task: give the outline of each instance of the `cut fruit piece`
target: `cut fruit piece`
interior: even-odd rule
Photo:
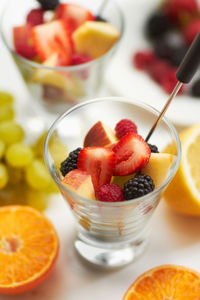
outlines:
[[[160,187],[164,182],[166,178],[175,156],[165,153],[151,153],[151,156],[148,163],[141,171],[142,174],[149,175],[152,179],[156,188]]]
[[[114,131],[111,130],[107,125],[100,121],[99,121],[94,125],[92,127],[87,134],[84,141],[84,147],[89,147],[94,146],[99,147],[103,147],[117,142],[117,139],[115,135]]]
[[[80,169],[87,172],[91,175],[95,191],[101,186],[101,185],[110,183],[115,163],[115,156],[114,152],[108,149],[101,147],[88,147],[83,149],[82,149],[79,154],[78,161],[78,169]]]
[[[199,299],[200,291],[200,274],[194,270],[184,267],[176,265],[162,265],[147,271],[138,277],[133,284],[129,287],[124,296],[122,300],[151,300],[164,299],[168,300],[173,299],[195,300]]]
[[[76,52],[85,54],[90,56],[94,59],[99,57],[105,54],[116,42],[119,39],[120,33],[117,28],[116,28],[111,24],[103,22],[93,21],[87,21],[77,29],[74,32],[72,37],[73,37]]]
[[[151,154],[151,151],[148,145],[141,136],[134,133],[127,133],[127,134],[120,139],[120,140],[112,150],[115,154],[116,158],[115,164],[114,175],[121,176],[125,176],[131,174],[140,170],[145,167],[145,166],[148,162]]]
[[[48,277],[55,264],[58,253],[59,245],[58,237],[52,224],[45,216],[38,211],[27,206],[20,206],[8,205],[0,208],[0,266],[0,294],[8,294],[13,295],[26,292],[37,286]]]
[[[32,32],[32,37],[35,49],[39,57],[43,61],[49,58],[52,54],[57,53],[58,55],[58,65],[63,66],[69,65],[71,60],[72,52],[72,42],[71,37],[69,31],[65,22],[61,20],[58,20],[40,25],[33,27]]]
[[[62,75],[62,73],[60,72],[45,68],[46,67],[54,67],[58,66],[58,53],[53,53],[49,58],[42,63],[40,68],[35,69],[32,79],[33,81],[41,84],[50,85],[54,86],[58,88],[65,89],[67,84],[68,84],[66,76]],[[43,65],[44,67],[43,69],[42,67]]]
[[[66,174],[66,175],[62,181],[62,184],[67,188],[77,194],[88,199],[95,200],[95,195],[93,186],[91,176],[90,174],[86,172],[81,170],[75,169]]]
[[[90,11],[83,7],[75,4],[61,4],[57,7],[55,15],[56,20],[57,19],[62,19],[66,21],[69,27],[72,32],[76,29],[86,21],[90,20],[94,20],[95,18]]]
[[[115,184],[121,187],[122,188],[123,188],[125,183],[129,180],[135,177],[136,174],[134,173],[126,176],[113,176],[112,179],[112,184]]]
[[[33,45],[33,40],[32,42],[31,36],[32,26],[28,24],[25,25],[13,27],[13,38],[14,46],[16,53],[28,59],[32,59],[36,56],[36,52]]]
[[[169,184],[164,193],[164,197],[170,207],[177,212],[183,214],[187,215],[200,216],[200,158],[199,154],[200,152],[200,123],[193,126],[185,129],[179,135],[181,142],[182,150],[182,154],[180,164],[177,173]]]
[[[7,185],[9,177],[8,176],[8,172],[6,166],[2,163],[0,163],[0,190],[2,189]]]

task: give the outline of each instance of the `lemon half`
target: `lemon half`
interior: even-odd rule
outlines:
[[[180,165],[176,174],[169,185],[164,193],[164,198],[172,209],[179,213],[183,214],[196,216],[200,216],[200,123],[181,131],[180,135],[182,150],[182,154],[181,158]]]

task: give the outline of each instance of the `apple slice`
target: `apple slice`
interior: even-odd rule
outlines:
[[[62,181],[62,184],[68,188],[68,189],[81,196],[92,200],[95,200],[94,188],[93,187],[91,176],[85,171],[79,170],[80,169],[75,169],[66,174],[66,175]]]
[[[119,38],[120,34],[119,30],[111,24],[110,23],[94,21],[86,21],[86,22],[75,30],[72,36],[73,39],[76,52],[81,53],[82,53],[91,57],[94,59],[99,57],[105,54],[115,43]]]
[[[106,146],[110,144],[113,144],[117,142],[117,139],[115,135],[114,131],[111,130],[107,125],[100,121],[97,122],[97,123],[93,125],[87,134],[84,141],[84,147],[92,147],[90,146],[102,147]]]
[[[142,175],[143,174],[149,175],[152,179],[155,185],[155,188],[157,188],[163,184],[166,178],[174,158],[174,155],[166,153],[151,153],[151,156],[148,163],[141,171]]]

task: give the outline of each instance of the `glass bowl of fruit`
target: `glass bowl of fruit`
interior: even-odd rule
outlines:
[[[84,99],[90,98],[95,96],[102,85],[103,73],[112,55],[117,48],[123,34],[124,26],[124,20],[122,12],[116,3],[112,0],[107,3],[99,16],[98,14],[101,8],[102,0],[96,1],[88,0],[83,3],[79,0],[70,2],[55,0],[33,0],[29,1],[23,0],[17,1],[9,1],[3,13],[1,23],[1,34],[4,42],[12,55],[29,90],[32,96],[32,101],[39,101],[45,108],[45,110],[55,113],[60,113]]]
[[[79,254],[88,261],[99,266],[111,268],[125,265],[132,261],[140,254],[147,244],[151,217],[161,197],[162,192],[176,173],[180,160],[180,141],[174,126],[164,117],[154,132],[149,144],[144,140],[160,112],[141,102],[129,99],[114,97],[109,97],[86,101],[72,108],[59,117],[49,130],[45,143],[45,162],[52,176],[70,207],[77,222],[77,237],[75,241],[75,247]],[[57,142],[67,146],[69,154],[63,161],[57,159],[56,146]]]

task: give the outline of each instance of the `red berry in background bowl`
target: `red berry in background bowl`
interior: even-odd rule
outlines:
[[[123,119],[121,120],[117,123],[115,127],[116,137],[119,139],[125,135],[126,134],[130,132],[135,133],[137,133],[137,128],[136,124],[132,121],[128,119]]]
[[[161,83],[163,79],[169,71],[170,67],[169,63],[165,60],[160,60],[158,59],[151,64],[150,64],[147,71],[148,73],[152,78],[154,80],[158,83]]]
[[[96,193],[98,201],[111,202],[119,202],[124,201],[124,199],[123,195],[122,190],[118,185],[114,184],[107,184],[100,186]]]
[[[186,45],[190,45],[200,30],[200,19],[196,19],[194,20],[193,20],[184,28],[183,33],[184,38],[186,43],[188,44]]]
[[[164,11],[169,18],[169,19],[178,24],[179,24],[180,19],[182,14],[189,15],[194,15],[198,10],[198,4],[197,0],[166,0],[168,1],[164,1],[163,8]]]
[[[149,64],[153,63],[153,62],[156,58],[154,52],[147,50],[145,51],[139,51],[135,53],[134,54],[132,60],[133,60],[133,64],[137,69],[142,70],[146,70],[148,68]]]

